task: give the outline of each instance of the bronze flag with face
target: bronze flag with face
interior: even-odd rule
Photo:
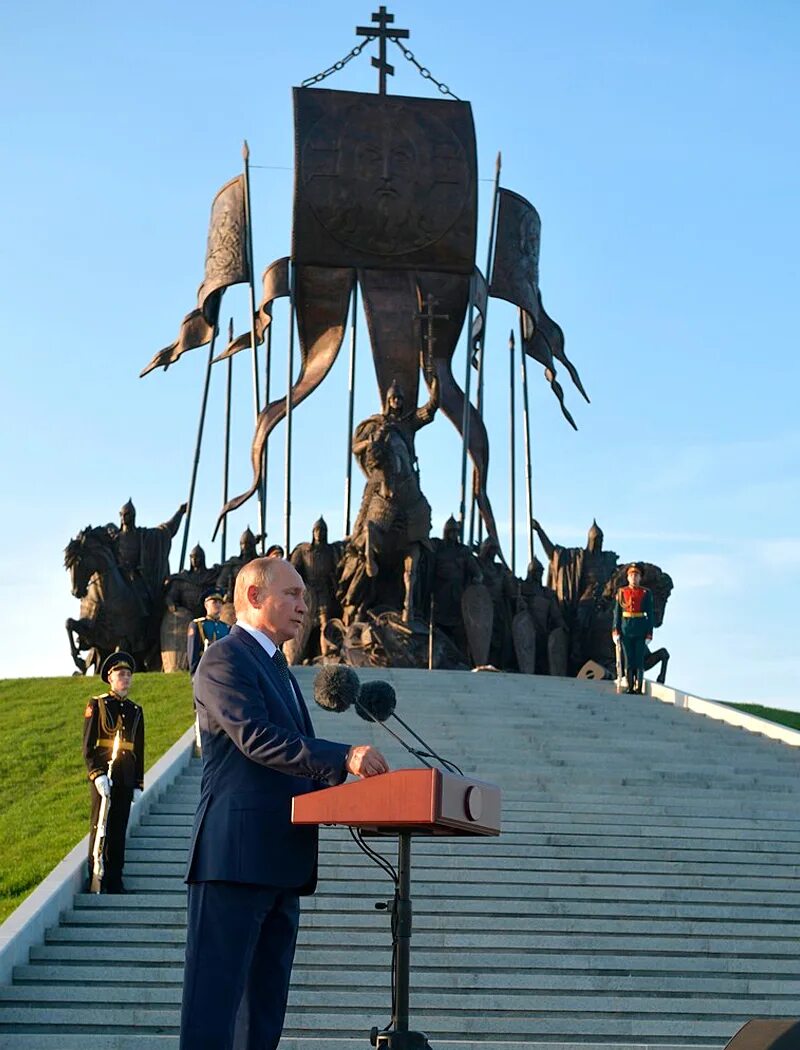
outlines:
[[[244,176],[238,175],[223,186],[216,195],[212,204],[207,243],[204,279],[198,290],[198,306],[209,324],[217,325],[221,297],[227,286],[250,281],[250,274]]]

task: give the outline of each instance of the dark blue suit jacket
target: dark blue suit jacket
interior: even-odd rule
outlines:
[[[349,745],[316,739],[307,709],[301,699],[300,712],[286,695],[278,670],[257,640],[236,625],[228,636],[212,644],[203,656],[194,679],[194,695],[201,733],[203,764],[201,797],[194,825],[186,876],[186,882],[230,881],[313,893],[316,884],[317,828],[291,825],[291,799],[296,795],[345,780],[344,762]]]

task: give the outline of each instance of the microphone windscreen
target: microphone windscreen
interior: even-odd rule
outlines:
[[[395,710],[396,704],[396,693],[392,685],[388,682],[380,680],[376,680],[363,683],[358,701],[357,713],[366,720],[370,720],[370,715],[379,722],[385,722]]]
[[[356,673],[351,667],[344,665],[329,665],[322,668],[316,677],[314,683],[314,699],[319,706],[327,710],[337,713],[345,712],[359,697],[360,689],[360,682]]]

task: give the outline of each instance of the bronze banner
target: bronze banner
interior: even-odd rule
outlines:
[[[436,314],[447,314],[447,319],[435,322],[436,341],[434,345],[433,368],[439,380],[441,409],[463,439],[463,417],[465,394],[452,374],[452,361],[468,305],[470,278],[466,276],[425,272],[417,274],[418,298],[420,307],[430,294],[436,299]],[[489,462],[489,440],[483,421],[474,406],[470,403],[468,451],[474,465],[474,484],[478,506],[489,536],[500,545],[492,509],[486,488]]]
[[[248,282],[250,278],[248,259],[244,180],[244,175],[238,175],[219,190],[212,204],[207,243],[204,279],[198,290],[198,306],[208,323],[213,325],[217,323],[222,292],[231,285]]]
[[[354,270],[345,268],[335,269],[324,267],[296,266],[295,271],[295,302],[301,357],[300,373],[291,390],[291,403],[293,409],[315,390],[329,372],[337,356],[343,340],[355,274]],[[242,505],[257,491],[262,481],[264,447],[273,428],[286,417],[286,395],[269,403],[259,414],[251,451],[253,482],[249,490],[228,502],[220,513],[214,536],[226,514]]]
[[[289,257],[283,257],[271,263],[264,271],[262,278],[262,298],[257,310],[254,321],[257,346],[263,342],[265,333],[272,321],[272,309],[275,299],[290,296]],[[251,347],[252,343],[251,332],[247,331],[233,339],[222,353],[214,359],[214,363],[232,356],[240,351]]]
[[[531,203],[516,193],[500,188],[495,247],[489,292],[492,296],[502,298],[525,310],[537,321],[539,308],[539,258],[541,223],[538,213]]]
[[[295,88],[295,183],[292,257],[297,263],[339,267],[438,270],[471,275],[474,265],[477,213],[476,149],[471,107],[465,102],[314,89]]]
[[[214,335],[215,326],[208,323],[199,309],[195,309],[184,318],[176,341],[158,352],[144,369],[140,373],[141,378],[156,368],[161,366],[165,370],[185,352],[209,343]]]

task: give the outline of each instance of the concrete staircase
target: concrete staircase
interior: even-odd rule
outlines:
[[[551,1050],[599,1045],[604,1048],[722,1046],[751,1017],[800,1017],[800,754],[796,749],[646,698],[615,695],[602,685],[520,675],[395,671],[361,676],[390,678],[399,693],[398,714],[464,771],[500,783],[504,792],[504,828],[500,839],[414,841],[411,1025],[456,1050],[484,1043],[486,1050],[507,1050],[546,1043]],[[5,1050],[140,1050],[177,1047],[185,916],[183,868],[199,787],[200,763],[194,760],[130,840],[125,882],[134,893],[124,898],[81,895],[0,994],[0,1046]],[[345,831],[323,829],[320,891],[305,903],[284,1042],[285,1050],[332,1043],[344,1050],[367,1047],[370,1026],[388,1024],[390,1011],[390,940],[387,915],[373,906],[391,896],[391,882],[356,849]],[[315,709],[317,733],[335,739],[377,742],[395,766],[412,764],[390,739],[352,714],[333,716]],[[314,672],[302,669],[299,675],[308,696]],[[395,860],[393,841],[378,846]]]

